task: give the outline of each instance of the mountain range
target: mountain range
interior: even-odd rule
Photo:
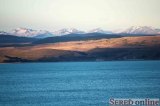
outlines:
[[[40,38],[44,38],[58,36],[62,36],[70,34],[84,34],[93,33],[110,34],[134,34],[134,35],[138,34],[143,35],[160,34],[160,29],[147,26],[139,26],[137,27],[133,26],[124,30],[121,30],[117,32],[118,31],[107,31],[100,28],[93,29],[89,31],[84,31],[78,30],[74,28],[70,28],[68,29],[66,28],[62,29],[52,32],[44,30],[36,30],[25,28],[17,28],[11,31],[12,32],[6,32],[2,31],[1,30],[0,35],[12,35],[21,37],[25,37]]]
[[[101,28],[97,28],[89,31],[81,31],[73,28],[71,29],[63,29],[53,32],[42,30],[36,30],[24,28],[18,28],[8,33],[3,31],[0,32],[0,63],[11,62],[34,62],[63,61],[97,61],[120,60],[148,60],[160,60],[160,29],[155,28],[151,27],[144,26],[142,27],[131,27],[126,29],[119,32],[109,31],[102,30]]]
[[[154,34],[160,34],[160,29],[152,28],[154,27],[143,26],[139,26],[137,27],[133,26],[129,28],[121,32],[121,33],[128,34],[149,34],[147,35]]]

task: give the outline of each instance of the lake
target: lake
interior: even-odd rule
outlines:
[[[110,98],[160,98],[160,61],[110,61],[108,62],[70,62],[48,63],[28,63],[4,64],[0,64],[0,106],[52,106],[107,106],[109,97]]]

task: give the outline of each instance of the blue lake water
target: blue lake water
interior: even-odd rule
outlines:
[[[14,64],[0,64],[0,106],[61,106],[107,106],[109,97],[110,98],[160,98],[160,61],[111,61],[109,62],[76,62],[44,63],[36,63]]]

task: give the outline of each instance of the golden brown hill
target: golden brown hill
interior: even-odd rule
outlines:
[[[126,48],[125,51],[127,48],[135,50],[134,52],[136,52],[137,51],[133,48],[159,48],[160,46],[160,36],[142,36],[140,37],[126,37],[118,38],[106,39],[94,40],[82,41],[78,41],[66,42],[49,44],[32,46],[24,47],[4,47],[0,48],[0,62],[20,62],[39,61],[66,61],[86,60],[92,60],[99,58],[95,53],[89,53],[93,50],[102,48],[103,49],[107,49],[114,48],[119,50],[119,48]],[[157,55],[159,56],[159,51],[154,55],[158,56]],[[136,58],[135,56],[130,56],[131,60],[132,58],[132,57]],[[99,57],[107,59],[107,57]],[[102,54],[106,54],[106,50],[105,52],[103,51],[104,53]],[[143,56],[143,51],[141,53]],[[151,55],[149,54],[144,54],[147,55]],[[133,54],[136,55],[136,54],[137,53]],[[120,55],[120,50],[119,53]],[[93,54],[95,55],[90,55]]]
[[[33,49],[53,49],[62,50],[79,51],[86,51],[84,52],[97,48],[131,48],[142,47],[146,47],[159,46],[160,44],[160,36],[143,36],[139,37],[126,37],[118,38],[106,39],[96,40],[80,41],[64,42],[60,43],[48,44],[44,45],[34,46]]]

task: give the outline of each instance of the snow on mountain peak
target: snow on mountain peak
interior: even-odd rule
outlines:
[[[17,28],[10,33],[17,36],[29,37],[32,37],[36,35],[37,33],[37,31],[35,30],[24,28]]]
[[[133,34],[158,34],[159,33],[155,28],[147,26],[133,26],[123,31],[122,33]]]
[[[63,29],[61,29],[57,31],[53,32],[54,34],[58,36],[62,35],[73,34],[73,33],[80,34],[85,33],[82,31],[78,30],[74,28],[68,28],[70,29],[65,28]]]
[[[95,28],[97,29],[93,29],[88,32],[91,33],[100,33],[111,34],[112,32],[111,31],[107,31],[103,30],[100,28]]]
[[[0,31],[0,35],[8,35],[8,33],[3,31]]]
[[[36,37],[40,35],[42,38],[42,34],[44,38],[46,34],[47,38],[48,36],[52,36],[53,35],[49,32],[44,30],[39,30],[39,31],[31,29],[23,28],[17,28],[10,33],[13,35],[25,37]]]
[[[58,36],[70,34],[80,34],[91,33],[95,33],[112,34],[147,34],[145,35],[154,34],[160,34],[160,29],[157,29],[153,27],[145,26],[134,26],[130,27],[124,30],[121,29],[121,30],[110,31],[106,31],[100,28],[93,29],[91,30],[86,32],[78,30],[74,28],[70,28],[66,29],[68,28],[61,29],[57,31],[51,32],[43,30],[36,30],[25,28],[17,28],[13,30],[13,31],[9,33],[1,31],[0,32],[1,36],[2,34],[5,35],[9,34],[11,35],[26,37],[44,38],[49,37]]]

